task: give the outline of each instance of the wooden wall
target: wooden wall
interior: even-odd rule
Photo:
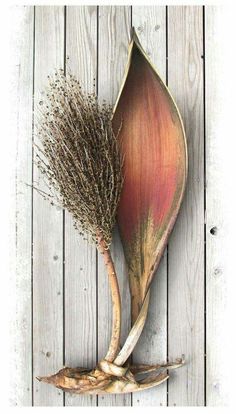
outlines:
[[[11,405],[36,406],[185,406],[226,405],[225,386],[221,381],[223,340],[220,335],[219,318],[224,311],[224,274],[219,266],[220,242],[220,206],[215,194],[216,167],[213,154],[220,140],[214,125],[219,115],[217,76],[219,53],[216,24],[221,12],[220,8],[208,6],[132,6],[29,6],[16,8],[22,22],[18,45],[17,98],[17,156],[16,160],[17,260],[16,285],[17,297],[14,339],[15,343],[15,375],[11,392]],[[132,395],[95,397],[63,395],[61,391],[37,381],[35,376],[49,374],[61,368],[64,364],[74,366],[93,366],[105,353],[110,335],[111,304],[108,285],[103,265],[94,248],[75,232],[69,215],[45,201],[25,183],[43,186],[41,178],[34,164],[33,140],[37,141],[34,131],[34,105],[50,74],[57,68],[69,67],[89,91],[93,90],[93,78],[99,98],[114,103],[126,64],[131,26],[136,28],[140,41],[169,87],[180,109],[186,130],[189,155],[189,174],[186,192],[180,214],[153,284],[148,321],[134,354],[135,361],[145,363],[163,361],[185,355],[186,365],[172,374],[170,380],[156,388]],[[124,261],[118,233],[116,230],[112,249],[121,279],[123,338],[130,327],[130,301]]]

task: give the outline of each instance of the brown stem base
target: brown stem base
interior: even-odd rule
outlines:
[[[111,394],[135,392],[154,387],[167,380],[169,377],[166,370],[174,369],[180,367],[184,364],[184,361],[179,360],[174,363],[151,365],[137,365],[128,367],[120,367],[106,361],[107,360],[102,360],[95,369],[91,370],[80,368],[64,368],[54,375],[47,377],[37,377],[38,380],[51,384],[67,392],[78,394]],[[144,376],[144,378],[138,380],[138,376]],[[157,371],[160,371],[156,374],[152,374]]]

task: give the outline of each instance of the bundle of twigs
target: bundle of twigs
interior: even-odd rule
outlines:
[[[148,308],[150,283],[166,243],[181,201],[185,179],[185,173],[179,175],[178,183],[167,191],[172,198],[162,215],[161,228],[156,215],[159,210],[155,210],[155,195],[160,189],[152,183],[153,166],[149,167],[150,159],[144,155],[139,167],[132,145],[134,140],[137,149],[142,152],[142,140],[145,133],[145,119],[141,120],[135,125],[136,114],[140,119],[145,113],[142,101],[136,102],[136,94],[132,88],[136,81],[145,80],[145,87],[138,85],[142,93],[147,93],[146,88],[155,89],[157,93],[151,104],[155,106],[157,98],[163,105],[168,131],[172,135],[167,151],[177,151],[177,157],[172,161],[174,171],[179,169],[179,160],[183,146],[180,135],[182,125],[180,120],[177,135],[172,130],[174,105],[157,74],[154,79],[152,69],[134,34],[130,47],[130,56],[125,78],[114,111],[108,103],[99,104],[95,93],[87,94],[82,90],[79,82],[71,75],[64,76],[63,71],[58,71],[53,77],[49,77],[49,85],[46,96],[39,104],[39,121],[38,134],[40,143],[37,147],[37,164],[41,172],[46,179],[50,194],[42,193],[44,197],[68,210],[72,215],[75,226],[82,234],[86,233],[95,244],[104,259],[110,284],[113,307],[113,317],[111,341],[107,353],[94,369],[64,368],[56,374],[49,377],[40,377],[39,379],[52,384],[66,391],[78,393],[113,393],[129,392],[152,387],[168,379],[166,369],[175,368],[181,365],[182,361],[173,364],[132,366],[124,365],[133,350],[145,324]],[[128,268],[132,301],[133,326],[123,346],[120,351],[121,307],[118,280],[109,247],[112,240],[112,231],[116,220],[117,210],[120,229]],[[164,191],[162,169],[158,168],[159,177],[153,177],[161,180],[162,191]],[[151,138],[149,145],[150,154],[156,151]],[[168,187],[170,178],[164,167],[165,180]],[[152,139],[152,120],[149,119],[149,132]],[[171,117],[165,115],[169,104]],[[132,210],[132,200],[136,204]],[[162,371],[154,375],[153,371]],[[164,139],[160,132],[160,140]],[[162,156],[166,156],[162,149]],[[143,267],[138,266],[141,261]],[[138,379],[141,374],[144,378]]]

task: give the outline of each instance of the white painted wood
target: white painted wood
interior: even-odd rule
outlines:
[[[234,15],[231,8],[207,6],[205,10],[205,50],[206,58],[205,62],[206,84],[206,189],[206,323],[206,406],[226,406],[234,403],[235,383],[231,362],[234,354],[232,326],[235,311],[233,307],[230,314],[229,304],[230,282],[235,279],[234,264],[235,259],[234,234],[232,230],[235,223],[235,199],[233,199],[232,177],[235,177],[235,167],[232,175],[232,169],[235,164],[235,137],[233,133],[235,122],[235,106],[234,102],[235,90],[235,63],[230,45],[236,34]],[[232,298],[235,303],[235,285],[232,284]]]
[[[203,24],[202,7],[190,6],[168,7],[168,84],[182,114],[187,136],[189,157],[189,168],[186,192],[180,214],[169,242],[168,304],[168,344],[169,358],[173,359],[185,355],[186,365],[180,369],[172,373],[168,388],[168,401],[170,406],[195,406],[204,405],[204,133],[203,110],[203,52]]]
[[[73,367],[80,366],[93,368],[96,364],[97,349],[96,342],[96,329],[97,325],[96,304],[96,247],[89,244],[78,233],[74,228],[70,215],[66,211],[65,216],[65,323],[65,365]],[[96,76],[97,64],[97,6],[82,6],[76,7],[68,6],[66,12],[66,54],[69,58],[67,65],[72,73],[80,80],[84,88],[89,91],[93,91],[93,80]],[[70,406],[92,406],[96,405],[96,396],[81,396],[65,393],[65,405]]]
[[[98,94],[100,100],[105,99],[109,102],[114,103],[119,90],[127,59],[128,43],[129,43],[131,22],[131,11],[129,6],[101,6],[99,9],[99,40],[98,49],[99,53],[98,66]],[[98,355],[99,359],[105,356],[110,340],[112,311],[110,294],[107,275],[101,257],[98,257]],[[118,275],[121,294],[122,306],[122,342],[130,327],[130,302],[128,282],[125,266],[124,258],[118,234],[115,230],[112,249],[112,253]],[[131,402],[131,398],[129,394],[118,395],[102,396],[98,397],[98,406],[129,406]]]
[[[143,332],[133,354],[133,361],[141,363],[156,363],[166,361],[167,355],[167,258],[165,253],[151,287],[151,298],[149,308],[148,318]],[[133,6],[132,11],[132,25],[135,27],[141,43],[164,81],[166,80],[166,11],[164,6],[159,7],[155,6],[145,7]],[[132,403],[133,406],[166,406],[167,402],[167,384],[163,383],[158,387],[133,394]]]
[[[63,405],[63,393],[47,384],[38,382],[34,376],[51,374],[62,368],[63,362],[63,250],[62,227],[62,210],[52,206],[34,191],[33,204],[33,328],[33,344],[34,356],[33,360],[34,390],[34,405],[47,406],[58,406]],[[63,67],[64,55],[64,7],[44,7],[36,6],[35,14],[35,102],[39,101],[39,93],[45,86],[47,82],[47,75],[57,68]],[[36,167],[34,173],[35,187],[44,188],[42,180]]]
[[[34,12],[33,7],[20,7],[12,9],[12,20],[18,25],[14,29],[14,38],[12,38],[12,49],[14,65],[13,81],[11,94],[14,94],[14,105],[11,110],[14,111],[14,131],[16,138],[16,161],[15,170],[16,180],[15,184],[16,196],[16,272],[12,288],[14,292],[14,314],[11,326],[12,344],[13,349],[12,351],[10,383],[10,405],[31,406],[32,402],[32,376],[31,323],[31,213],[31,206],[32,190],[26,184],[30,185],[32,180],[32,102],[33,80],[33,16]]]

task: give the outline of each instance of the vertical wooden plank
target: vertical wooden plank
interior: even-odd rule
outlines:
[[[34,368],[33,375],[45,375],[53,373],[62,367],[63,361],[63,251],[62,228],[62,210],[51,206],[48,202],[44,201],[40,195],[34,192],[33,203],[33,325],[33,339],[34,359],[33,364]],[[39,93],[45,86],[47,82],[47,75],[57,68],[63,67],[64,57],[64,7],[39,7],[35,11],[35,102],[39,102]],[[40,406],[63,405],[63,393],[59,390],[40,382],[35,379],[34,384],[34,404]],[[44,188],[44,183],[36,167],[34,173],[35,187]]]
[[[96,363],[96,323],[96,248],[87,243],[78,233],[74,228],[70,215],[66,211],[65,220],[65,364],[68,366],[95,367]],[[67,65],[73,75],[77,76],[86,90],[93,91],[93,80],[96,76],[97,64],[97,6],[82,6],[76,7],[68,6],[66,14],[66,53],[69,59]],[[67,393],[65,397],[65,404],[68,406],[87,406],[96,405],[96,396],[78,396]]]
[[[130,6],[101,6],[99,9],[99,34],[98,38],[99,42],[98,47],[99,54],[98,59],[98,93],[100,100],[105,99],[109,102],[114,103],[119,90],[127,59],[128,44],[130,36],[131,19]],[[111,331],[112,308],[108,280],[101,256],[98,259],[98,355],[99,359],[103,358],[108,348]],[[112,254],[118,274],[122,304],[122,342],[130,327],[130,303],[128,282],[122,248],[117,231],[115,231],[112,249]],[[117,406],[130,406],[131,397],[128,393],[123,395],[118,395],[102,396],[98,398],[98,405]]]
[[[135,362],[144,363],[156,363],[166,361],[167,355],[167,258],[165,253],[151,287],[151,297],[148,318],[142,335],[133,354],[133,358]],[[166,11],[164,6],[141,6],[143,7],[133,6],[132,11],[132,25],[135,27],[141,43],[164,81],[166,78]],[[132,403],[133,406],[165,406],[167,402],[167,384],[163,383],[159,387],[133,394]]]
[[[189,169],[187,187],[181,211],[169,243],[168,304],[169,302],[168,319],[169,334],[168,339],[169,358],[173,359],[185,355],[186,365],[172,374],[172,377],[169,382],[168,397],[169,405],[188,406],[195,406],[204,405],[204,131],[203,108],[203,24],[202,7],[190,6],[168,7],[168,84],[182,114],[187,136],[189,157]]]
[[[223,406],[230,405],[229,397],[234,398],[234,381],[230,361],[234,351],[231,338],[232,334],[232,319],[233,313],[229,314],[229,281],[234,278],[233,266],[235,254],[234,241],[230,239],[230,234],[234,235],[231,227],[235,221],[235,205],[232,196],[232,168],[235,163],[235,155],[233,150],[235,143],[235,137],[230,131],[234,130],[235,116],[235,104],[232,105],[235,94],[235,62],[232,58],[232,50],[229,46],[236,34],[234,15],[231,8],[215,6],[205,6],[205,53],[206,141],[206,206],[207,210],[206,219],[206,331],[206,406]],[[232,300],[235,292],[232,288]],[[230,383],[230,373],[233,377]]]
[[[14,292],[14,319],[11,329],[14,350],[11,365],[10,404],[21,406],[32,406],[32,384],[31,315],[31,233],[32,229],[31,214],[32,190],[25,184],[31,184],[32,178],[32,103],[33,81],[33,46],[34,12],[33,7],[18,7],[11,11],[12,19],[18,27],[14,27],[15,36],[12,40],[13,44],[12,57],[14,61],[14,69],[12,89],[15,99],[12,107],[14,111],[14,131],[16,138],[16,225],[16,274],[12,288]]]

